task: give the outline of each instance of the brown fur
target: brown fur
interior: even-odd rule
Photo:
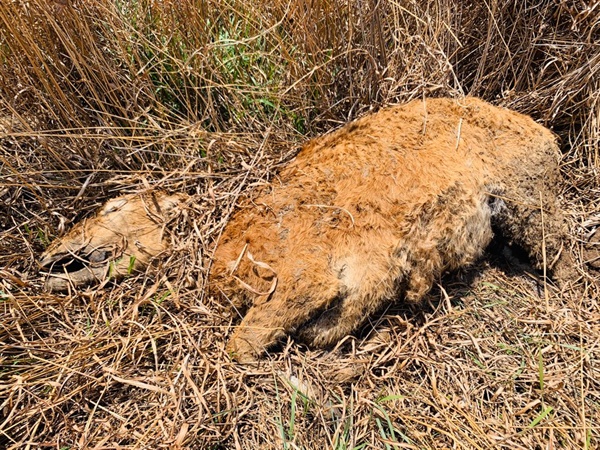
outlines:
[[[296,333],[313,346],[329,346],[357,328],[367,317],[398,296],[410,302],[418,302],[443,272],[468,265],[480,256],[492,238],[492,222],[511,241],[525,248],[536,265],[553,262],[559,255],[565,229],[556,194],[559,177],[559,151],[552,133],[526,116],[470,98],[460,100],[432,99],[391,107],[354,122],[330,134],[311,141],[259,196],[242,204],[225,229],[215,255],[210,284],[212,292],[228,297],[235,305],[248,307],[247,313],[229,341],[229,349],[241,360],[253,359],[287,334]]]
[[[150,260],[167,249],[167,245],[164,239],[164,229],[169,216],[186,196],[178,194],[172,195],[158,193],[153,195],[127,196],[116,198],[106,203],[94,216],[79,223],[64,237],[53,242],[42,256],[40,263],[41,267],[58,268],[58,272],[51,273],[46,282],[45,288],[50,291],[65,291],[71,286],[77,286],[102,281],[108,276],[120,277],[134,270],[140,270],[147,266]]]

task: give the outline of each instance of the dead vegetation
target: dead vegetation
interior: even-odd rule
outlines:
[[[136,2],[11,0],[0,4],[0,312],[0,445],[7,448],[524,448],[597,448],[600,413],[600,309],[597,284],[585,264],[597,264],[600,143],[600,6],[594,2],[348,2],[142,1]],[[565,186],[579,278],[575,290],[560,290],[503,256],[489,256],[472,271],[442,279],[424,307],[394,306],[330,352],[314,352],[294,342],[256,367],[232,364],[224,348],[235,321],[227,307],[206,294],[205,277],[210,264],[210,250],[240,198],[276,175],[277,169],[294,155],[298,143],[379,106],[408,99],[468,93],[533,116],[560,135]],[[130,191],[144,192],[156,189],[193,194],[196,202],[177,220],[173,255],[123,282],[61,296],[43,293],[36,260],[51,240],[110,198]]]

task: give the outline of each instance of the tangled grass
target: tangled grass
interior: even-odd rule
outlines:
[[[3,0],[0,7],[0,445],[6,449],[53,448],[139,449],[144,448],[313,448],[512,449],[597,448],[600,413],[600,313],[598,282],[588,269],[596,264],[600,203],[600,7],[597,2],[429,1],[365,1],[135,0]],[[492,254],[467,273],[445,277],[423,306],[411,309],[399,304],[329,352],[313,351],[292,342],[257,366],[234,365],[223,348],[236,319],[227,306],[204,294],[212,247],[240,196],[267,181],[294,155],[302,141],[387,104],[420,97],[471,94],[531,115],[559,134],[564,156],[564,196],[571,219],[574,251],[581,276],[572,290],[560,290]],[[132,275],[123,282],[61,296],[44,293],[36,259],[48,243],[109,198],[122,193],[157,189],[193,193],[198,201],[174,223],[174,252],[142,274]]]

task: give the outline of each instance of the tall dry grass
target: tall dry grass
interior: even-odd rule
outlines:
[[[312,352],[292,344],[257,368],[231,364],[222,347],[234,319],[223,304],[204,296],[204,279],[214,237],[218,236],[238,197],[271,177],[279,165],[291,158],[302,141],[382,106],[424,96],[475,95],[533,116],[559,134],[564,154],[565,192],[573,218],[576,241],[592,234],[600,224],[600,176],[600,5],[592,1],[573,2],[488,0],[483,2],[366,0],[362,1],[140,0],[6,0],[0,3],[0,446],[10,448],[586,448],[598,447],[600,339],[598,293],[588,276],[583,275],[583,294],[553,292],[549,309],[540,303],[528,280],[482,265],[477,288],[453,278],[420,310],[395,309],[331,353]],[[58,297],[42,293],[35,260],[48,241],[117,192],[158,188],[196,193],[197,204],[180,219],[174,254],[145,274],[99,290]]]

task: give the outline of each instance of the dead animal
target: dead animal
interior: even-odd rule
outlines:
[[[254,197],[242,203],[226,227],[216,249],[209,282],[211,293],[227,297],[233,304],[246,307],[248,311],[227,344],[232,354],[241,361],[253,360],[287,335],[295,335],[313,346],[328,347],[358,328],[368,317],[395,299],[418,303],[442,273],[469,265],[480,257],[492,238],[494,229],[510,242],[523,248],[537,267],[556,265],[555,272],[560,277],[561,247],[567,228],[557,200],[560,154],[553,133],[528,117],[474,98],[421,100],[381,110],[307,143],[294,160]],[[51,291],[103,279],[112,263],[115,274],[124,273],[133,259],[136,269],[167,248],[163,236],[167,213],[184,200],[185,196],[156,193],[152,196],[126,196],[110,201],[95,217],[88,219],[50,246],[42,258],[41,265],[60,267],[59,273],[51,273],[46,285]],[[65,260],[77,261],[72,270]]]

